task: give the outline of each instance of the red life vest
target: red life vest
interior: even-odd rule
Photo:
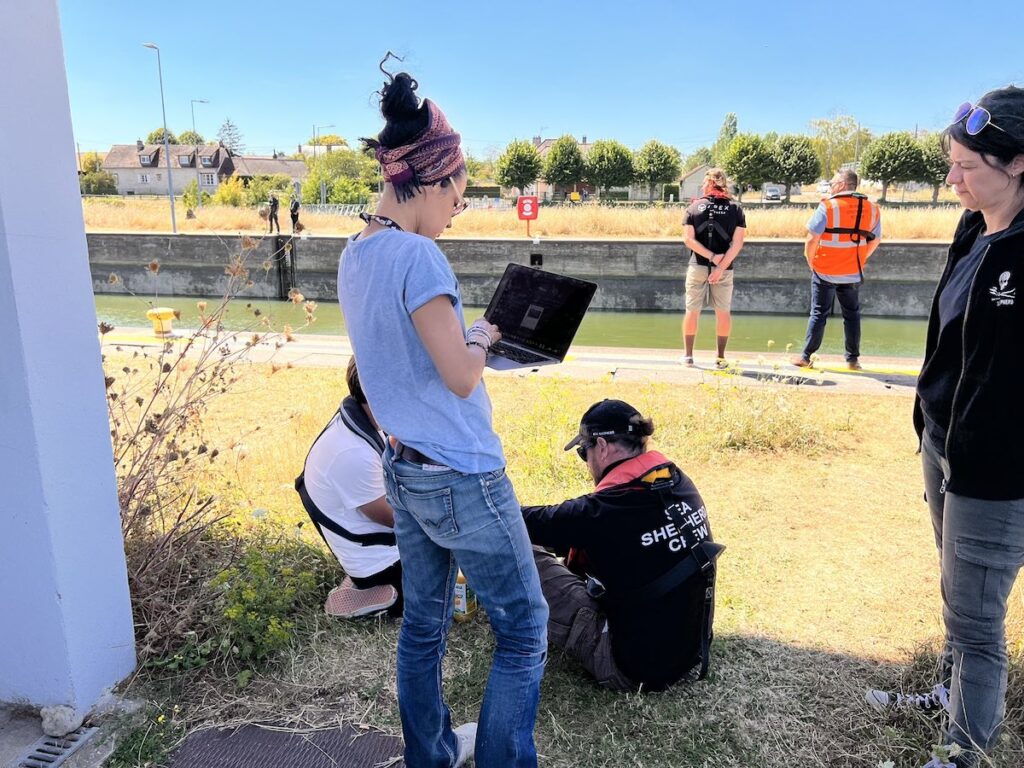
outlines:
[[[875,238],[873,232],[879,222],[880,214],[878,205],[870,201],[863,194],[844,192],[822,200],[826,215],[826,227],[821,236],[813,261],[813,270],[819,274],[835,276],[861,274],[863,266],[867,243]]]

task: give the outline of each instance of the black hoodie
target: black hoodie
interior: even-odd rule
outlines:
[[[963,355],[951,407],[945,449],[950,471],[947,487],[953,493],[977,499],[1002,500],[1024,498],[1024,306],[1024,296],[1018,292],[1024,276],[1024,211],[1020,212],[1006,230],[995,235],[983,255],[972,282],[963,319],[962,334]],[[967,254],[985,225],[982,213],[967,211],[960,220],[933,301],[929,319],[922,377],[926,374],[936,352],[940,330],[938,300],[956,263]],[[925,429],[920,398],[915,396],[913,419],[919,439]]]
[[[605,606],[615,663],[630,680],[648,690],[662,690],[683,677],[701,659],[701,619],[705,598],[705,582],[697,577],[685,581],[650,605],[642,601],[615,599],[647,585],[674,568],[699,543],[712,540],[705,505],[691,479],[663,456],[652,450],[626,462],[607,475],[593,493],[550,506],[527,506],[522,509],[531,541],[561,552],[575,548],[589,575],[596,577],[606,588]]]

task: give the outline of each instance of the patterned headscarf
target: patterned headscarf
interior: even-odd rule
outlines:
[[[393,148],[379,146],[376,150],[376,158],[380,162],[385,181],[394,186],[400,202],[412,196],[422,185],[436,183],[461,171],[465,166],[465,160],[460,148],[461,139],[460,134],[454,132],[440,108],[429,99],[424,99],[424,105],[428,112],[428,125],[411,143]]]

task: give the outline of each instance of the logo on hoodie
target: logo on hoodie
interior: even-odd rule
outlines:
[[[1009,285],[1013,274],[1009,271],[1003,271],[998,278],[997,285],[989,288],[990,298],[996,306],[1013,306],[1015,302],[1016,287],[1010,289]]]

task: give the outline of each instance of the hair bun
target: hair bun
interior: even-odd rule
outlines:
[[[381,92],[381,112],[386,121],[403,121],[413,116],[420,110],[420,101],[415,92],[418,87],[418,82],[407,73],[402,72],[395,75],[392,81],[385,84]]]

